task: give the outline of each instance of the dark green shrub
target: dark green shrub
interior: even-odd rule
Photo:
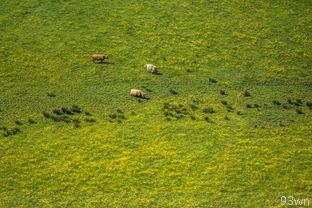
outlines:
[[[192,110],[197,110],[198,108],[195,104],[191,104],[189,105]]]
[[[164,109],[163,113],[165,116],[169,116],[169,111],[165,110]]]
[[[10,130],[8,130],[4,133],[4,137],[5,135],[6,137],[12,135],[14,135],[20,132],[20,129],[18,128],[14,128]]]
[[[74,105],[71,107],[71,111],[75,113],[81,113],[82,111],[83,110],[79,107],[81,106],[75,105]]]
[[[125,117],[122,113],[122,115],[117,116],[121,119],[125,119]]]
[[[287,105],[283,105],[283,108],[286,109],[290,109],[291,107]]]
[[[217,80],[213,78],[209,78],[209,82],[212,83],[217,83]]]
[[[166,105],[162,108],[165,110],[170,110],[168,111],[173,110],[174,110],[178,107],[173,104],[169,104],[167,105]]]
[[[170,111],[164,111],[164,115],[167,116],[171,116],[171,117],[175,115]]]
[[[221,100],[221,103],[224,105],[228,105],[227,101],[223,100]]]
[[[133,115],[135,115],[137,114],[133,111],[132,110],[131,115],[135,116]]]
[[[162,111],[165,111],[170,110],[170,105],[168,104],[164,104],[163,109],[162,107]]]
[[[193,99],[192,102],[196,104],[198,104],[202,101],[200,99],[196,98],[197,99]]]
[[[112,114],[107,115],[112,119],[118,118],[116,117],[118,116],[114,113]]]
[[[50,97],[56,97],[56,95],[52,93],[51,93],[46,94]]]
[[[15,134],[19,132],[21,132],[19,128],[14,128],[12,129],[13,133],[14,134]]]
[[[185,70],[189,73],[190,73],[194,72],[190,69]]]
[[[196,117],[194,115],[190,115],[190,117],[192,120],[196,120]]]
[[[296,99],[296,101],[292,103],[297,106],[302,106],[303,104],[302,100],[300,99]]]
[[[51,116],[51,119],[56,122],[61,122],[70,123],[72,121],[70,117],[66,115],[62,115],[60,116]]]
[[[17,120],[14,122],[18,125],[23,125],[23,123],[21,121]]]
[[[251,104],[247,104],[246,107],[249,108],[253,108],[253,105]]]
[[[174,89],[170,89],[169,92],[174,95],[175,95],[179,93],[175,90]]]
[[[9,136],[13,135],[13,131],[12,130],[8,130],[5,132],[7,136]]]
[[[62,110],[65,114],[70,115],[74,115],[74,114],[70,109],[63,107],[62,106]]]
[[[92,118],[88,118],[84,119],[88,122],[92,122],[90,123],[95,122],[96,122],[96,120]]]
[[[220,94],[223,95],[227,95],[226,91],[222,90],[220,90]]]
[[[120,109],[117,109],[117,113],[122,113],[124,112]]]
[[[260,105],[258,104],[254,104],[255,109],[256,108],[260,108]]]
[[[63,109],[57,109],[53,110],[53,113],[58,115],[62,115],[65,113],[61,110]]]
[[[209,117],[205,116],[204,119],[205,121],[210,122],[211,122],[211,119]]]
[[[306,104],[311,110],[312,108],[312,102],[306,102]]]
[[[296,103],[299,105],[302,105],[303,103],[301,99],[296,99]]]
[[[273,100],[273,104],[276,105],[281,105],[281,103],[279,101],[275,100]]]
[[[170,106],[171,105],[167,102],[164,103],[164,108],[169,108]]]
[[[61,116],[61,121],[62,121],[66,123],[70,123],[72,121],[71,118],[67,117],[68,116],[63,116],[62,118]]]
[[[242,112],[241,111],[237,111],[236,115],[237,114],[238,115],[242,115]]]
[[[177,114],[176,117],[176,119],[180,119],[184,117],[184,115],[182,114]]]
[[[168,113],[167,111],[167,115],[173,117],[175,116],[175,112],[173,112],[169,111]]]
[[[288,98],[287,101],[289,104],[293,104],[295,103],[291,100],[293,99]]]
[[[28,119],[28,122],[31,124],[35,124],[36,122],[32,119]]]
[[[243,95],[246,97],[250,97],[251,96],[250,92],[246,91],[244,91]]]
[[[187,108],[182,104],[176,104],[164,103],[164,105],[162,109],[163,113],[166,117],[173,117],[177,119],[180,119],[184,117],[189,113]]]
[[[71,120],[75,123],[80,123],[80,120],[78,119],[73,119]]]
[[[89,112],[85,112],[85,115],[87,116],[91,116],[93,115]]]
[[[225,120],[229,120],[231,119],[227,116],[225,116]]]
[[[56,122],[60,122],[62,119],[59,117],[53,115],[52,114],[50,118],[54,121]]]
[[[184,107],[181,107],[180,110],[182,114],[188,114],[188,109]]]
[[[227,111],[230,112],[234,111],[234,108],[230,105],[225,106],[227,107]]]
[[[65,114],[72,115],[74,114],[71,110],[65,107],[62,107],[61,109]]]
[[[304,114],[304,112],[300,109],[296,109],[297,114]]]
[[[209,107],[202,110],[204,111],[202,112],[207,113],[211,113],[209,114],[215,113],[214,109],[211,107]]]
[[[81,128],[81,127],[80,123],[74,123],[74,127],[77,128]]]
[[[45,111],[43,113],[44,117],[49,118],[51,118],[52,115],[49,113]]]

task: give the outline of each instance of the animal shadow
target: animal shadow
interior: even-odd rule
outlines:
[[[164,75],[160,72],[154,72],[156,73],[152,73],[155,75]]]
[[[135,96],[133,97],[137,98],[138,102],[142,102],[144,100],[150,100],[150,97],[143,97]]]
[[[112,62],[97,62],[94,64],[100,64],[113,65],[116,63]]]

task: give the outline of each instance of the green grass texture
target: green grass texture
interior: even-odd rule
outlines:
[[[129,1],[113,0],[47,0],[2,0],[0,4],[0,207],[196,207],[281,207],[281,196],[292,196],[297,199],[312,199],[312,42],[312,5],[310,0],[257,0],[181,0],[163,1],[133,0]],[[107,54],[110,58],[102,63],[93,63],[91,54]],[[130,96],[130,89],[141,89],[149,99],[142,99]],[[160,74],[149,73],[143,66],[149,63],[156,65]]]

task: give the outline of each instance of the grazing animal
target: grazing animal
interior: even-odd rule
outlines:
[[[99,62],[103,63],[103,61],[109,58],[108,55],[97,54],[93,54],[95,55],[92,55],[93,62],[95,63],[95,61],[101,61]]]
[[[130,94],[130,95],[135,97],[146,98],[145,96],[145,92],[144,94],[141,90],[134,89],[131,89]]]
[[[157,67],[152,64],[145,64],[144,66],[147,70],[148,71],[153,73],[154,74],[158,73],[158,71]]]

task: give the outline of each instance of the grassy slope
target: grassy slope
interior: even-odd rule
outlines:
[[[15,120],[22,120],[21,133],[8,137],[0,136],[0,205],[4,207],[57,206],[83,206],[90,207],[107,205],[114,206],[174,206],[232,207],[279,206],[281,195],[290,195],[312,199],[311,162],[311,112],[304,102],[312,101],[311,88],[311,5],[308,1],[244,1],[184,1],[165,2],[131,1],[48,1],[29,0],[25,2],[7,1],[1,2],[0,15],[1,38],[0,57],[0,124],[13,129]],[[96,123],[81,122],[82,128],[76,129],[72,124],[56,123],[44,118],[40,112],[77,104],[94,115]],[[167,121],[162,111],[165,101],[185,105],[196,119],[185,118],[178,120]],[[146,85],[151,91],[149,101],[139,102],[128,95],[131,88],[141,88]],[[305,105],[288,109],[272,104],[273,99],[286,104],[288,98],[303,100]],[[122,124],[108,122],[108,115],[119,108],[123,110],[127,118]],[[94,53],[105,53],[110,55],[110,64],[93,64],[89,56]],[[150,62],[158,66],[163,75],[153,76],[144,70],[143,65]],[[226,100],[235,108],[234,112],[227,112],[220,100]],[[201,110],[211,105],[217,113],[206,115]],[[260,111],[246,108],[248,103],[261,105]],[[189,106],[193,102],[200,108],[192,112]],[[26,124],[29,117],[37,121],[35,125]],[[251,97],[242,96],[243,90],[249,90]],[[223,96],[218,93],[221,89],[227,91],[228,95]],[[171,95],[170,89],[178,90],[178,95]],[[298,115],[294,109],[301,109],[305,114]],[[46,93],[55,93],[57,97],[49,98]],[[218,83],[210,83],[209,78],[216,78]],[[205,122],[204,116],[209,116],[212,122]]]

